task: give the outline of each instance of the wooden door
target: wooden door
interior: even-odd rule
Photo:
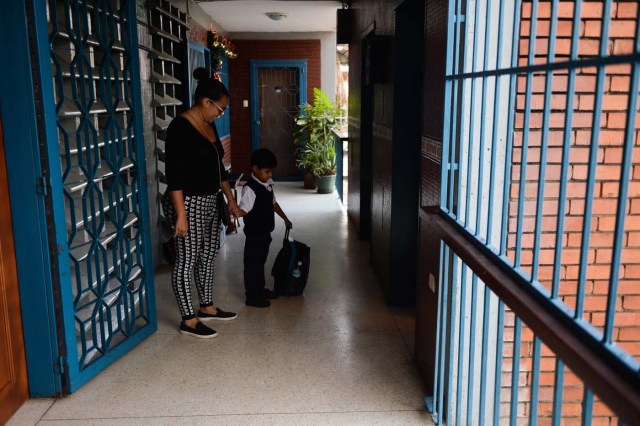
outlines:
[[[4,424],[17,410],[28,397],[28,389],[20,304],[11,215],[8,190],[8,184],[2,130],[2,121],[0,117],[0,424]]]

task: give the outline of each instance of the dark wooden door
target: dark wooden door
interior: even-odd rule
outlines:
[[[10,206],[2,129],[2,121],[0,117],[0,424],[4,424],[9,419],[28,397],[28,389],[20,304]]]
[[[259,144],[261,148],[267,148],[274,152],[278,160],[278,165],[273,174],[279,177],[291,177],[299,175],[296,163],[295,148],[293,144],[294,121],[300,102],[301,85],[300,78],[300,69],[292,67],[275,67],[271,68],[259,68],[258,77],[259,125]]]

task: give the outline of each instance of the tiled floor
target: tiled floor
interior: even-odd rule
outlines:
[[[215,325],[220,335],[213,340],[200,340],[178,334],[179,316],[170,287],[168,270],[160,271],[156,278],[159,331],[76,393],[61,400],[29,400],[10,421],[9,425],[58,424],[97,425],[177,425],[315,425],[430,424],[423,402],[424,388],[412,359],[413,341],[413,323],[411,310],[388,309],[369,263],[369,245],[357,240],[335,195],[321,195],[302,189],[300,183],[276,185],[279,201],[294,224],[293,237],[311,245],[312,265],[305,297],[277,299],[269,309],[248,308],[243,305],[242,260],[243,234],[229,236],[217,260],[215,299],[217,306],[240,313],[238,320]],[[272,263],[281,244],[284,229],[280,220],[275,231],[268,266]]]

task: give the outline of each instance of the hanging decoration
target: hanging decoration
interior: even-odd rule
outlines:
[[[224,57],[232,59],[236,58],[235,45],[226,37],[220,34],[215,30],[209,30],[207,34],[207,47],[209,48],[210,52],[211,67],[214,77],[218,78],[218,73],[221,71]]]

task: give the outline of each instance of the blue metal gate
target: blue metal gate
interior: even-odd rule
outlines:
[[[61,367],[65,381],[65,391],[73,392],[153,332],[156,326],[153,272],[149,231],[142,120],[135,0],[48,0],[35,5],[38,58],[47,145],[48,168],[43,188],[51,198],[50,209],[52,247],[57,248],[54,260],[62,323],[59,327],[63,336]]]
[[[622,337],[636,326],[623,320],[635,314],[635,308],[627,309],[624,297],[640,295],[640,289],[622,273],[638,262],[635,246],[629,251],[628,233],[640,224],[634,208],[639,193],[629,187],[637,181],[640,164],[632,152],[638,149],[637,111],[640,74],[640,18],[637,2],[561,2],[557,0],[449,0],[441,207],[429,224],[441,238],[437,357],[433,398],[427,402],[438,424],[590,424],[594,421],[637,423],[640,410],[640,364],[637,351]],[[601,160],[602,145],[616,150],[617,157]],[[595,255],[607,252],[607,261]],[[616,88],[610,81],[623,82]]]

